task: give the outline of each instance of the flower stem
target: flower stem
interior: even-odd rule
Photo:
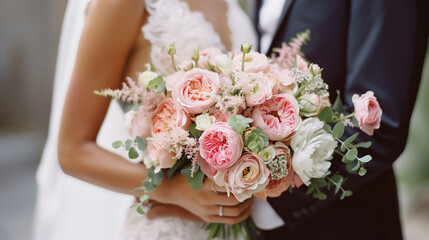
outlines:
[[[355,113],[354,112],[350,114],[340,118],[330,121],[326,122],[329,123],[334,123],[338,122],[343,121],[354,116]]]
[[[174,58],[174,55],[171,55],[172,64],[175,72],[177,72],[177,69]]]
[[[247,54],[243,51],[242,65],[242,71],[244,71],[245,59],[245,54]]]
[[[305,88],[307,86],[314,80],[314,75],[312,75],[312,78],[298,89],[296,93],[294,95],[295,98],[297,98]]]

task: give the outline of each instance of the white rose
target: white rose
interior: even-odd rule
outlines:
[[[232,70],[233,64],[232,60],[228,55],[224,54],[221,55],[217,56],[216,55],[215,61],[217,68],[222,72],[228,75],[230,75],[232,74]]]
[[[159,76],[158,75],[158,74],[154,72],[150,71],[144,71],[146,72],[139,73],[138,78],[139,81],[143,87],[147,88],[149,84],[150,81]]]
[[[196,125],[196,129],[201,130],[199,131],[204,131],[208,128],[215,123],[216,119],[214,116],[210,116],[207,112],[196,117],[196,121],[195,119]]]
[[[331,164],[329,160],[332,160],[332,155],[337,145],[337,141],[333,139],[332,135],[327,133],[323,129],[324,123],[317,118],[309,118],[304,120],[298,130],[292,138],[291,141],[291,147],[294,152],[292,160],[292,166],[295,172],[306,185],[310,185],[311,178],[320,178],[327,172]]]

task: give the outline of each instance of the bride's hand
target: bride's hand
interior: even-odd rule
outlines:
[[[187,211],[193,214],[198,218],[205,222],[212,222],[230,224],[234,224],[244,220],[250,216],[253,200],[249,199],[241,203],[231,194],[229,198],[224,188],[216,185],[208,178],[205,179],[203,189],[199,190],[193,190],[189,185],[183,175],[179,174],[155,188],[155,194],[158,196],[156,200],[164,204],[175,205],[182,207]],[[175,211],[171,208],[172,212],[171,216],[177,213],[185,218],[189,219],[184,211]],[[160,210],[165,213],[166,207],[168,211],[168,206],[163,206]],[[219,216],[220,210],[221,205],[223,216]],[[168,214],[161,214],[162,216],[166,216]],[[216,190],[216,193],[213,189],[213,186]]]

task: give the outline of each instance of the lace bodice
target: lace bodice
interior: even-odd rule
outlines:
[[[205,17],[201,12],[191,11],[187,3],[179,0],[145,0],[146,8],[149,14],[148,23],[142,27],[142,31],[146,39],[150,41],[152,46],[151,53],[151,59],[159,72],[164,74],[172,71],[171,67],[170,58],[167,54],[166,49],[167,45],[174,42],[177,50],[175,57],[178,63],[188,59],[193,48],[197,48],[202,49],[210,47],[217,47],[222,50],[226,50],[225,46],[223,45],[219,36],[215,31],[211,23],[207,22]],[[236,0],[226,0],[228,12],[227,11],[228,23],[231,33],[232,50],[238,50],[241,43],[246,42],[256,43],[256,35],[250,22],[245,14],[240,8]]]

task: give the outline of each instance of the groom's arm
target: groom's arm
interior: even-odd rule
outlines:
[[[359,157],[370,153],[374,159],[366,165],[367,174],[363,177],[347,173],[339,157],[332,160],[332,173],[338,171],[347,178],[344,188],[354,191],[363,187],[373,179],[392,167],[392,163],[397,159],[405,147],[407,138],[410,118],[414,106],[421,74],[428,36],[429,22],[427,17],[428,5],[427,1],[371,0],[351,0],[346,49],[346,74],[343,97],[346,108],[352,109],[353,105],[351,99],[354,93],[362,94],[369,90],[374,91],[383,110],[383,115],[380,129],[375,131],[372,138],[361,131],[358,141],[372,141],[372,147],[368,149],[359,148]],[[300,189],[280,199],[286,205],[290,204],[289,212],[286,221],[293,219],[294,215],[300,215],[302,220],[315,214],[340,201],[338,196],[331,196],[325,201],[316,201],[310,196],[305,196],[305,189]],[[353,134],[359,129],[349,129],[345,137]],[[311,207],[311,211],[307,210]]]

